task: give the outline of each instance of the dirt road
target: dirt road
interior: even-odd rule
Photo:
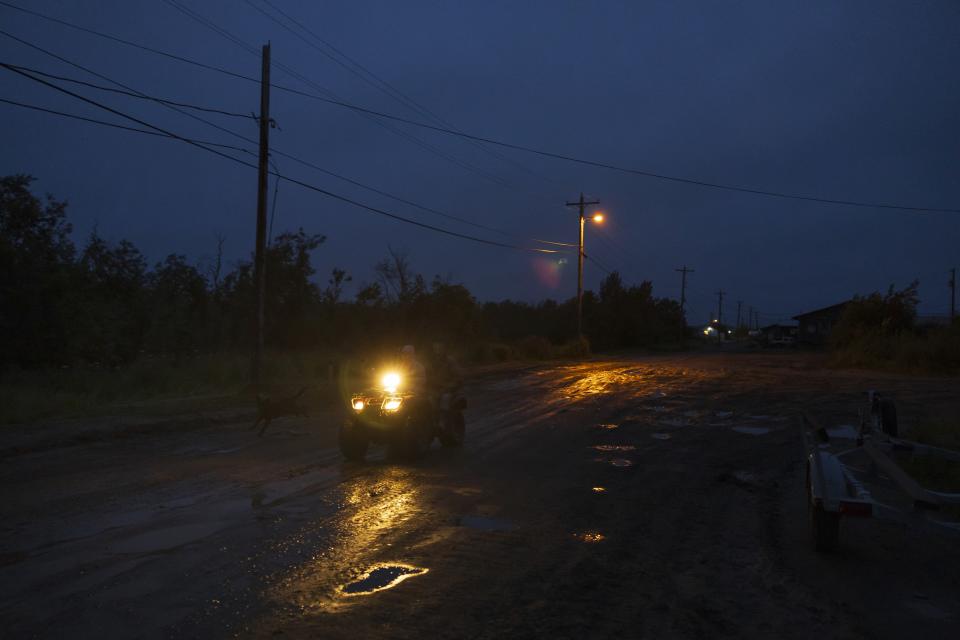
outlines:
[[[690,354],[599,360],[475,379],[469,386],[467,447],[461,452],[433,449],[424,461],[410,467],[387,464],[376,450],[367,465],[344,464],[335,447],[337,413],[277,421],[262,439],[250,431],[251,409],[231,411],[95,429],[83,438],[46,437],[43,427],[7,428],[0,441],[3,518],[0,527],[0,616],[4,637],[293,637],[297,638],[576,637],[956,637],[960,624],[960,540],[863,520],[843,525],[840,551],[824,557],[809,550],[797,410],[805,406],[830,424],[853,424],[862,389],[881,388],[897,395],[904,424],[922,407],[957,403],[960,379],[925,379],[823,370],[815,357],[787,354]]]

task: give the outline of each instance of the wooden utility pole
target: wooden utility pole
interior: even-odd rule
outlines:
[[[694,273],[694,269],[688,269],[685,264],[681,269],[675,269],[675,271],[682,273],[681,288],[680,311],[684,326],[686,325],[684,312],[685,308],[685,297],[686,279],[687,273]]]
[[[255,255],[254,274],[256,292],[255,327],[255,343],[251,376],[253,385],[259,389],[261,382],[261,372],[264,342],[265,292],[265,267],[268,181],[269,144],[270,117],[269,112],[270,82],[270,43],[262,46],[261,99],[259,122],[259,153]]]
[[[951,289],[951,293],[950,316],[952,322],[955,317],[955,299],[956,285],[955,268],[951,268],[950,272],[951,276],[949,281],[949,285]]]
[[[577,332],[578,338],[583,338],[582,327],[582,311],[583,277],[584,243],[585,212],[583,208],[587,205],[599,204],[599,201],[585,201],[582,191],[578,202],[567,202],[566,206],[579,206],[579,238],[578,261],[578,277],[577,300]]]
[[[742,327],[742,321],[741,310],[743,302],[742,300],[737,300],[737,322],[736,327],[738,331]]]
[[[722,307],[723,297],[726,292],[719,289],[717,293],[718,297],[718,309],[717,322],[716,329],[718,337],[718,344],[722,344]]]

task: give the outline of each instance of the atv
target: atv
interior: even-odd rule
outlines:
[[[436,437],[443,447],[462,447],[465,434],[464,412],[467,400],[453,392],[443,393],[434,398],[403,389],[402,376],[394,372],[388,372],[381,377],[379,385],[365,392],[354,394],[350,401],[350,414],[339,430],[338,438],[340,450],[346,459],[352,461],[364,461],[370,443],[386,445],[389,460],[413,461],[421,457],[429,448]]]

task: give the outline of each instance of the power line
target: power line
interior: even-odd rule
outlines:
[[[0,102],[28,109],[108,127],[157,137],[172,138],[176,137],[153,131],[128,126],[51,109],[37,105],[0,98]],[[239,147],[209,141],[184,138],[195,143],[213,147],[228,149],[254,155],[252,151]]]
[[[584,254],[585,258],[593,263],[599,268],[607,274],[612,275],[611,270],[604,265],[595,258],[588,254]]]
[[[156,97],[141,93],[108,87],[80,80],[52,74],[32,68],[19,65],[10,65],[48,78],[80,85],[100,91],[104,91],[148,101],[222,115],[247,119],[256,119],[255,115],[227,111],[222,109],[203,106]]]
[[[57,54],[35,44],[20,38],[0,29],[1,34],[37,51],[64,63],[126,90],[143,96],[147,95],[132,87]],[[207,125],[213,128],[252,143],[257,144],[253,140],[192,113],[188,112],[177,106],[170,104],[160,103],[164,107]]]
[[[450,129],[458,131],[453,125],[426,107],[411,98],[388,82],[320,36],[294,17],[282,10],[269,0],[261,1],[320,43],[334,52],[336,56],[310,41],[249,0],[243,0],[251,7],[332,61],[374,88],[384,93],[402,105]],[[517,161],[494,151],[477,141],[470,141],[472,145],[496,158],[508,162],[537,177],[550,182],[556,181],[536,172]]]
[[[407,132],[388,125],[384,122],[373,120],[380,126],[426,150],[431,153],[503,187],[517,188],[498,177],[468,162],[459,159],[418,138]],[[254,56],[260,56],[256,49],[228,31],[219,26],[211,20],[188,8],[175,0],[164,0],[164,2],[188,17],[232,42]],[[321,100],[343,101],[337,94],[313,81],[282,62],[274,59],[274,65],[292,77],[315,89],[332,97]],[[309,95],[305,92],[299,92]]]
[[[12,67],[22,69],[47,77],[157,102],[187,116],[251,144],[256,145],[257,141],[249,137],[189,113],[184,112],[175,105],[182,104],[164,100],[141,92],[87,67],[79,64],[32,43],[12,35],[0,29],[0,33],[58,60],[127,90],[124,91],[115,90],[74,79],[56,75],[18,65],[9,65]],[[323,168],[317,165],[274,148],[273,154],[287,158],[317,171],[367,190],[430,213],[482,229],[495,232],[505,236],[523,239],[521,236],[431,208],[392,194]],[[559,246],[576,246],[571,243],[563,243],[533,238],[535,242]],[[227,148],[232,148],[227,145],[218,145]],[[245,153],[252,153],[244,149]]]
[[[447,235],[487,245],[517,250],[541,253],[558,253],[558,250],[531,248],[508,244],[464,234],[407,218],[391,212],[371,206],[305,182],[284,175],[277,172],[271,172],[278,178],[346,203],[396,220]],[[257,168],[254,164],[205,146],[201,143],[174,133],[64,88],[5,63],[0,63],[0,67],[5,68],[15,73],[82,101],[173,138],[250,168]]]
[[[458,136],[489,144],[564,161],[660,180],[701,187],[777,198],[854,207],[933,213],[960,213],[960,209],[915,206],[811,196],[704,181],[622,166],[611,163],[557,153],[468,133],[370,109],[343,101],[272,83],[271,87],[291,94],[313,99],[375,117],[390,120],[449,135]],[[257,79],[212,65],[136,43],[17,6],[5,1],[0,0],[0,4],[53,22],[122,44],[242,80],[259,83]],[[301,81],[316,87],[315,83],[300,77]],[[240,41],[239,45],[248,50],[249,45]],[[396,130],[390,130],[399,135],[406,133]],[[291,75],[297,72],[285,69]],[[321,87],[322,91],[331,93]]]

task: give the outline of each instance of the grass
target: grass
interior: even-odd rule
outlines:
[[[6,371],[0,379],[0,424],[29,423],[57,418],[85,417],[115,413],[160,413],[236,402],[249,388],[251,362],[248,354],[220,353],[181,358],[143,358],[123,367],[78,366],[34,371]],[[323,403],[333,400],[344,386],[357,386],[346,381],[347,370],[338,378],[330,366],[338,359],[333,353],[321,351],[268,351],[264,358],[262,377],[266,393],[285,393],[302,385],[310,387],[313,400]],[[575,357],[588,352],[588,344],[574,342],[555,346],[540,338],[528,338],[513,344],[483,343],[465,355],[464,364],[476,365]]]
[[[898,461],[902,468],[923,486],[936,491],[951,492],[960,492],[960,463],[931,455],[929,456],[910,456]],[[960,451],[960,425],[957,421],[939,417],[932,417],[923,420],[912,426],[907,437],[911,440],[932,446]]]
[[[834,366],[878,369],[909,373],[951,375],[960,373],[960,329],[955,327],[931,330],[925,334],[907,333],[896,335],[887,335],[880,333],[872,333],[861,336],[833,352],[831,362]]]
[[[144,358],[126,366],[114,368],[87,366],[24,372],[7,372],[0,381],[0,424],[22,423],[57,417],[74,417],[100,414],[119,409],[126,411],[133,409],[130,405],[173,398],[212,399],[238,395],[248,386],[250,373],[250,356],[238,354],[215,354],[176,359],[168,358]],[[265,355],[262,375],[270,387],[283,387],[297,384],[330,386],[331,382],[329,367],[331,359],[327,353],[272,352]]]

